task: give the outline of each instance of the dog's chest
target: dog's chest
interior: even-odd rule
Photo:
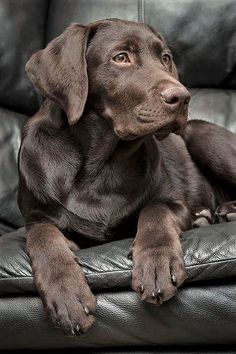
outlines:
[[[83,233],[85,232],[83,228],[83,223],[86,224],[86,233],[90,236],[100,239],[105,239],[110,236],[111,230],[113,230],[126,221],[129,217],[134,215],[143,201],[146,195],[147,184],[144,177],[145,173],[140,173],[140,169],[130,168],[128,169],[123,166],[117,166],[109,165],[104,168],[99,173],[92,176],[86,175],[77,181],[67,200],[67,210],[73,213],[75,221],[77,215],[77,222],[74,228]]]

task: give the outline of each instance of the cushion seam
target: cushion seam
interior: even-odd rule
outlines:
[[[125,269],[114,270],[98,272],[86,272],[85,270],[85,275],[94,275],[98,274],[100,275],[109,273],[128,272],[132,271],[132,268],[123,268]],[[205,265],[209,265],[217,263],[233,262],[232,261],[236,260],[236,258],[232,258],[222,261],[216,261],[205,263],[200,264],[198,263],[186,266],[186,269],[198,266],[201,267]],[[24,279],[30,278],[34,279],[33,275],[29,275],[31,276],[20,276],[8,277],[0,278],[0,281],[5,280]]]

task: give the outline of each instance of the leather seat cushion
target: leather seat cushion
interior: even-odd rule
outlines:
[[[184,233],[182,237],[182,244],[188,276],[188,282],[190,283],[206,280],[223,279],[236,276],[236,222],[216,225],[191,230]],[[81,250],[76,253],[84,270],[88,282],[93,289],[121,288],[130,287],[131,282],[132,262],[127,256],[133,239],[125,239]],[[0,294],[5,294],[36,292],[29,258],[25,250],[25,227],[18,230],[4,235],[0,239]]]
[[[135,354],[142,353],[142,346],[148,346],[147,353],[151,346],[160,350],[163,345],[175,346],[177,353],[186,353],[186,350],[178,351],[177,345],[204,345],[203,353],[207,352],[207,345],[216,344],[222,344],[223,348],[217,347],[217,354],[222,352],[226,354],[226,345],[236,343],[236,328],[235,324],[236,312],[235,300],[236,286],[234,281],[221,282],[217,284],[201,284],[197,283],[182,287],[174,298],[160,306],[146,303],[140,300],[137,294],[128,290],[104,291],[96,292],[97,300],[97,306],[95,314],[95,322],[93,326],[85,335],[73,337],[65,337],[61,330],[53,326],[45,311],[41,300],[36,296],[27,295],[23,296],[0,297],[0,336],[1,350],[14,349],[54,349],[53,353],[58,353],[55,349],[64,348],[63,353],[70,348],[74,348],[75,353],[86,353],[85,348],[90,347],[104,348],[111,347],[138,346]],[[195,347],[197,353],[202,352]],[[235,349],[229,353],[235,353]],[[128,352],[124,348],[124,353]]]

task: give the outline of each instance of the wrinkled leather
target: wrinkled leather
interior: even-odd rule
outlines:
[[[181,78],[185,85],[192,87],[219,87],[236,88],[236,2],[233,0],[159,0],[146,0],[140,1],[136,0],[118,0],[112,1],[100,0],[99,3],[95,0],[59,0],[61,1],[53,0],[50,5],[48,26],[47,33],[47,42],[62,32],[62,30],[72,22],[79,22],[85,24],[103,18],[107,18],[114,17],[136,21],[141,21],[151,25],[165,36],[169,45],[173,51],[175,60],[177,63]]]
[[[56,329],[47,318],[40,299],[35,296],[24,296],[5,298],[0,298],[1,319],[0,324],[0,349],[24,349],[29,348],[33,349],[68,348],[92,347],[141,346],[156,346],[160,348],[161,345],[222,344],[236,343],[236,328],[235,324],[236,312],[235,300],[236,288],[235,283],[226,282],[215,285],[211,284],[196,284],[181,288],[176,297],[159,307],[141,301],[136,293],[126,290],[99,292],[97,296],[98,301],[95,315],[96,321],[92,328],[83,336],[70,338],[63,335],[60,329]],[[177,347],[176,352],[180,353]]]
[[[38,106],[38,100],[36,92],[25,73],[25,65],[31,54],[44,46],[45,29],[48,7],[48,0],[0,0],[0,21],[1,25],[0,36],[0,105],[1,105],[16,111],[31,114],[37,110]]]
[[[20,213],[17,203],[18,173],[17,166],[18,151],[20,146],[22,128],[25,121],[26,117],[18,113],[4,109],[0,107],[0,222],[0,234],[9,231],[15,227],[23,225],[24,221]]]
[[[190,230],[184,233],[182,237],[182,245],[188,277],[187,282],[192,282],[207,281],[232,277],[236,277],[236,222],[231,222],[226,224],[222,224]],[[132,238],[108,243],[102,245],[80,250],[76,253],[82,266],[89,285],[94,289],[108,289],[131,287],[132,262],[127,256],[133,241]],[[0,238],[0,295],[36,292],[29,259],[26,253],[25,234],[25,227],[13,232],[5,235]]]

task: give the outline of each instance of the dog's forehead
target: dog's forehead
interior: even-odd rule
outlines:
[[[113,21],[111,20],[104,25],[99,26],[95,34],[93,43],[96,42],[96,46],[100,46],[100,48],[112,46],[126,45],[128,50],[134,50],[140,48],[138,47],[150,46],[154,44],[163,48],[164,44],[162,37],[157,33],[149,26],[143,23],[131,22],[132,21],[115,20]]]

